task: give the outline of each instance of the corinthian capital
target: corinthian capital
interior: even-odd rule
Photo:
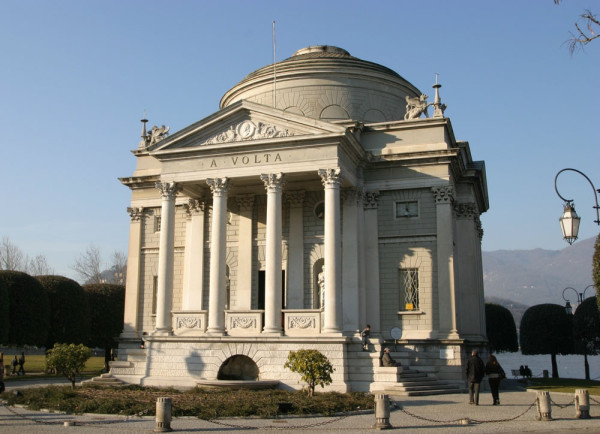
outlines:
[[[363,198],[363,207],[366,209],[374,209],[378,208],[378,198],[381,192],[377,191],[364,191],[362,198]]]
[[[326,188],[336,188],[340,185],[342,178],[340,168],[334,169],[318,169],[318,173],[321,178],[323,186]]]
[[[155,187],[160,190],[162,197],[166,199],[174,199],[178,191],[179,187],[175,182],[156,182]]]
[[[189,199],[188,203],[184,204],[183,206],[188,216],[199,215],[200,213],[204,211],[205,205],[205,204],[203,200],[193,199]]]
[[[304,190],[297,190],[295,191],[288,191],[285,196],[285,200],[289,202],[291,207],[300,207],[302,206],[304,202],[305,192]]]
[[[452,203],[454,196],[454,190],[452,186],[435,186],[431,188],[431,190],[437,204],[446,203]]]
[[[282,189],[285,183],[284,176],[282,173],[276,173],[274,174],[261,174],[260,177],[264,184],[267,191],[276,192],[281,192]]]
[[[222,178],[210,178],[206,180],[206,181],[210,188],[213,196],[221,196],[227,193],[229,186],[229,178],[226,177]]]
[[[132,208],[134,207],[129,207],[128,206],[127,211],[130,215],[131,221],[139,221],[141,220],[143,216],[144,208],[142,207],[138,207]]]

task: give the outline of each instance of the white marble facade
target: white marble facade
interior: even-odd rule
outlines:
[[[360,351],[360,330],[370,323],[375,351],[399,329],[402,335],[396,342],[407,355],[410,364],[435,371],[439,377],[458,382],[464,380],[461,366],[468,348],[485,346],[480,214],[489,208],[484,163],[472,160],[469,144],[455,140],[450,120],[444,116],[436,85],[435,117],[409,118],[407,101],[422,96],[416,88],[390,69],[358,59],[337,47],[319,46],[302,49],[290,58],[277,64],[279,81],[273,93],[272,65],[253,72],[224,95],[219,111],[171,135],[151,136],[145,133],[136,151],[137,167],[132,176],[120,179],[132,192],[125,318],[125,327],[120,338],[119,361],[112,364],[112,374],[131,383],[191,387],[198,381],[238,375],[233,357],[244,367],[252,366],[253,378],[278,379],[288,387],[298,387],[297,376],[282,368],[290,349],[315,348],[327,355],[336,368],[332,390],[371,390],[375,377],[367,365],[355,366],[354,352]]]

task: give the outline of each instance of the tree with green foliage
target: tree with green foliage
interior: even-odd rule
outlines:
[[[566,313],[564,307],[556,304],[541,304],[530,307],[524,314],[521,321],[520,330],[520,343],[522,354],[526,355],[547,354],[551,354],[552,372],[552,378],[559,378],[556,360],[556,354],[572,354],[573,345],[572,324],[572,317]]]
[[[498,304],[490,303],[485,304],[487,338],[488,338],[491,353],[504,352],[517,352],[519,348],[515,322],[512,313],[506,308]]]
[[[46,358],[46,365],[48,369],[55,370],[57,374],[61,374],[71,381],[72,388],[75,389],[75,383],[84,368],[87,361],[92,355],[91,349],[81,344],[56,344],[51,350],[47,351]]]
[[[83,286],[88,298],[88,302],[90,307],[90,331],[88,345],[105,349],[105,369],[108,370],[112,349],[115,348],[116,340],[123,329],[124,317],[125,287],[121,285],[109,284],[90,284]]]
[[[45,289],[49,298],[50,306],[50,326],[46,343],[46,348],[52,348],[56,342],[81,344],[87,341],[89,333],[89,307],[86,293],[80,285],[76,281],[62,276],[49,275],[36,277]]]
[[[592,277],[596,290],[596,300],[600,309],[600,233],[596,239],[595,243],[593,259],[593,273]]]
[[[584,355],[585,380],[590,380],[589,364],[587,355],[596,355],[600,350],[600,314],[597,303],[596,297],[590,297],[582,302],[576,309],[573,319],[573,333],[575,345],[575,353]]]
[[[9,303],[8,292],[6,284],[4,280],[0,279],[0,343],[8,343],[9,329],[10,324],[9,319]]]
[[[45,346],[49,327],[49,315],[50,311],[48,297],[42,285],[33,277],[23,272],[0,270],[0,278],[6,285],[8,292],[9,316],[10,325],[7,344],[19,346],[28,345]]]
[[[301,349],[297,351],[290,351],[288,358],[284,366],[292,371],[301,375],[301,380],[307,384],[308,388],[308,393],[311,398],[314,394],[315,386],[319,385],[323,387],[332,383],[331,375],[334,369],[328,359],[321,352],[314,350]]]

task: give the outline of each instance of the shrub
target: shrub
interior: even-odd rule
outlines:
[[[46,360],[47,368],[55,370],[57,374],[61,374],[71,381],[73,389],[75,387],[75,383],[87,361],[91,356],[91,349],[81,344],[77,345],[73,344],[56,344],[53,349],[47,351]]]
[[[0,343],[8,343],[10,321],[9,320],[9,304],[8,291],[4,280],[0,279]]]
[[[310,350],[302,349],[297,351],[290,351],[289,355],[284,367],[289,369],[293,372],[301,374],[301,380],[307,383],[309,396],[313,397],[316,384],[323,387],[332,383],[331,375],[334,369],[326,356],[316,350]]]

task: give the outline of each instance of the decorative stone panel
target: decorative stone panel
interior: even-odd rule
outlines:
[[[263,326],[263,311],[251,310],[246,311],[225,311],[225,322],[228,334],[232,336],[245,335],[258,335],[261,333]]]
[[[312,336],[320,334],[321,328],[321,309],[313,309],[311,310],[283,310],[284,318],[284,331],[286,335],[295,336]]]
[[[202,335],[205,333],[207,325],[207,311],[172,311],[173,319],[173,329],[175,335],[182,335],[193,336]]]

